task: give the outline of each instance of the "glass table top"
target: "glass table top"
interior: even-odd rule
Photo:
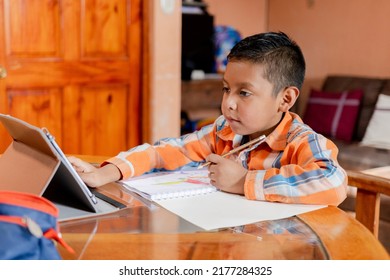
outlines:
[[[214,250],[209,255],[218,258],[234,258],[239,255],[252,259],[329,259],[328,255],[321,241],[313,230],[296,216],[284,219],[264,221],[246,225],[209,231],[204,230],[161,207],[136,195],[125,189],[117,188],[114,192],[116,196],[127,203],[128,207],[113,213],[76,220],[60,222],[61,233],[67,234],[71,233],[80,234],[84,239],[80,244],[80,251],[88,247],[89,243],[100,234],[127,234],[129,239],[134,238],[138,239],[144,236],[148,236],[149,240],[162,235],[164,241],[155,241],[153,247],[163,246],[164,242],[168,242],[172,250],[182,250],[184,245],[191,247],[197,246],[200,251]],[[159,255],[147,256],[153,258],[160,258],[165,257],[160,251]],[[139,239],[138,243],[145,242]],[[176,244],[173,240],[179,240]],[[144,246],[152,246],[149,243]]]

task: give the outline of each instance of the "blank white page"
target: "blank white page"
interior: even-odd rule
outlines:
[[[293,204],[278,203],[259,201],[248,200],[243,196],[225,193],[220,191],[202,195],[180,198],[169,199],[156,201],[156,203],[186,220],[206,230],[212,230],[222,228],[238,226],[268,220],[275,220],[289,217],[326,207],[326,205],[315,205]]]

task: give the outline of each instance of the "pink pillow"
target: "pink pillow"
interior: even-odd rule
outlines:
[[[348,142],[352,140],[363,94],[362,90],[356,90],[341,92],[324,92],[311,89],[306,111],[303,120],[308,125],[315,131],[328,137],[343,140]]]

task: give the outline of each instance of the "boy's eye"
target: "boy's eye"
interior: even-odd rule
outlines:
[[[240,95],[246,97],[251,95],[251,93],[246,91],[240,91]]]
[[[227,87],[223,87],[222,89],[222,93],[229,93],[230,91],[231,90]]]

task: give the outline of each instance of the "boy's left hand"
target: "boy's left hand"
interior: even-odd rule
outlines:
[[[240,194],[244,194],[244,188],[245,178],[248,170],[243,167],[239,164],[231,160],[222,157],[221,155],[212,154],[207,157],[207,161],[211,162],[208,169],[209,171],[209,177],[212,185],[223,191],[231,193]]]

